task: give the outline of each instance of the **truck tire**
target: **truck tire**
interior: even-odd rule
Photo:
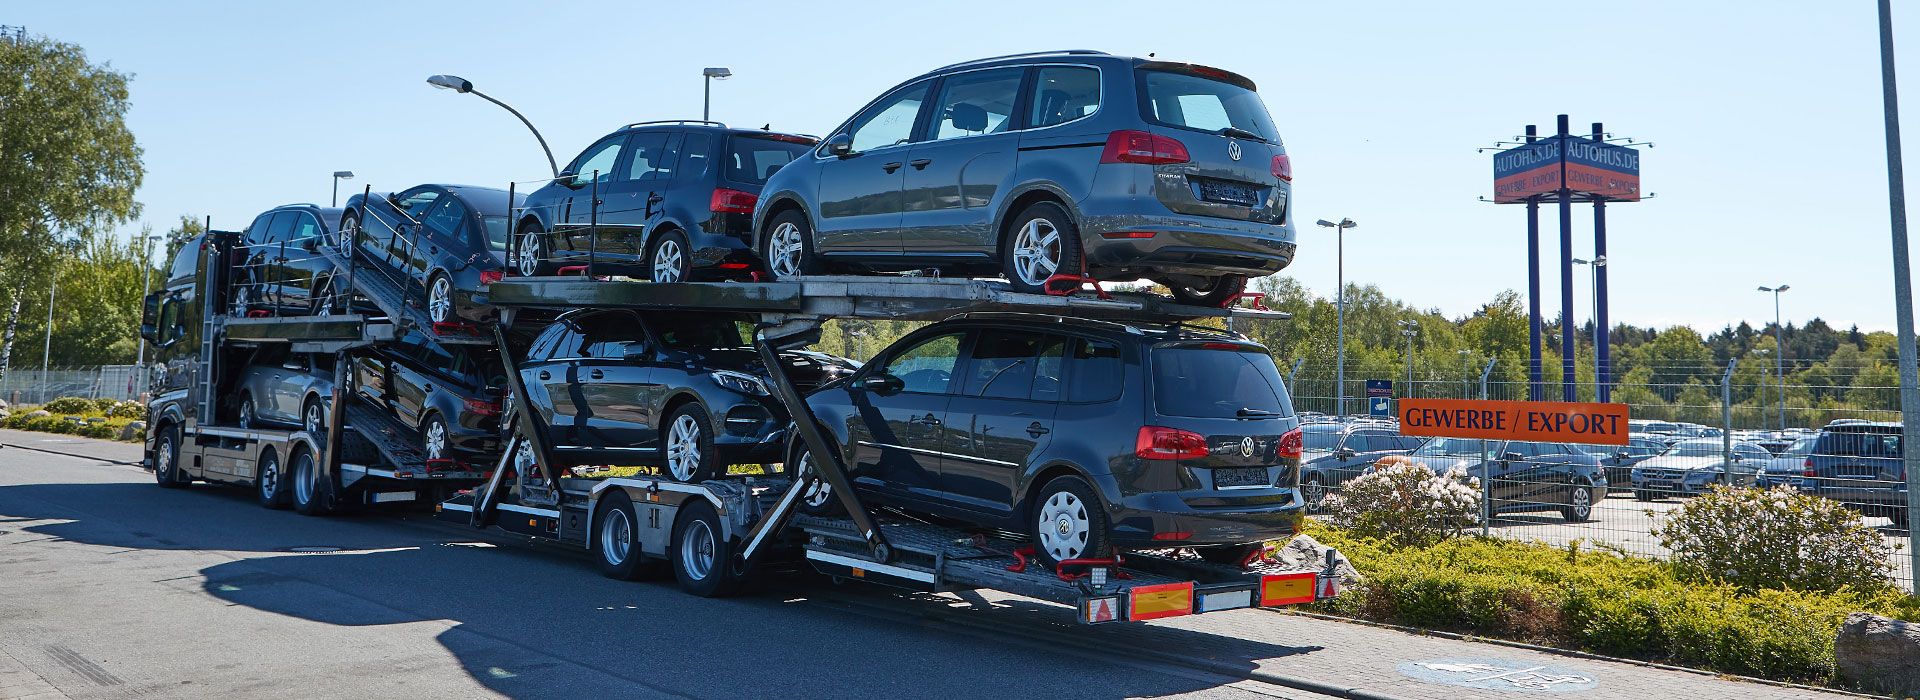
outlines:
[[[638,527],[630,498],[622,489],[612,488],[595,509],[590,544],[600,571],[605,576],[619,580],[634,580],[640,576],[642,563],[647,557],[640,549]]]
[[[159,433],[156,439],[154,454],[155,476],[157,485],[163,488],[181,488],[189,484],[191,480],[183,477],[179,467],[179,451],[180,431],[176,424],[167,424]]]
[[[275,449],[269,448],[264,449],[257,465],[254,480],[256,496],[263,507],[270,509],[284,509],[287,504],[287,490],[281,460]]]
[[[669,554],[678,583],[684,591],[702,597],[719,597],[731,594],[739,582],[732,565],[732,543],[725,537],[718,514],[708,502],[696,499],[688,501],[682,508],[676,520]]]
[[[302,515],[321,516],[331,514],[334,509],[334,490],[321,475],[319,466],[312,450],[302,445],[294,448],[292,455],[286,464],[286,470],[291,480],[294,509]]]

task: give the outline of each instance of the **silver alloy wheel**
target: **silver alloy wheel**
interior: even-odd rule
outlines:
[[[1058,272],[1064,248],[1057,227],[1047,219],[1037,217],[1025,223],[1016,234],[1011,252],[1014,260],[1014,269],[1022,284],[1039,287]]]
[[[796,461],[799,466],[795,471],[799,479],[808,482],[802,492],[801,497],[804,504],[811,508],[820,508],[826,505],[833,497],[832,488],[830,484],[813,473],[813,465],[810,451],[803,451]]]
[[[255,405],[252,398],[248,397],[242,401],[238,419],[238,426],[243,429],[247,429],[251,428],[255,417]]]
[[[322,409],[320,403],[316,402],[310,402],[306,408],[303,423],[303,428],[310,433],[319,433],[323,425]]]
[[[444,275],[435,278],[431,286],[428,300],[430,320],[436,323],[448,322],[452,315],[453,305],[451,283]]]
[[[516,254],[517,270],[521,276],[537,276],[540,260],[540,233],[532,231],[528,231],[522,235]]]
[[[609,510],[603,522],[600,541],[602,555],[609,564],[618,565],[623,564],[630,554],[633,540],[631,528],[626,510],[617,508]]]
[[[333,311],[333,301],[332,296],[331,285],[329,282],[328,286],[322,288],[319,296],[315,297],[314,315],[321,317],[327,317],[332,315]]]
[[[1091,529],[1086,505],[1071,493],[1063,490],[1054,493],[1041,508],[1038,521],[1039,546],[1056,561],[1078,558],[1087,546]]]
[[[425,451],[429,460],[436,460],[443,459],[446,451],[447,435],[447,429],[443,420],[435,420],[430,422],[424,440]]]
[[[682,281],[681,272],[683,261],[682,251],[678,243],[673,238],[669,237],[661,240],[657,245],[652,265],[651,281],[669,283]]]
[[[245,317],[250,309],[252,295],[251,288],[243,283],[234,290],[234,297],[230,316]]]
[[[1324,506],[1324,500],[1326,496],[1326,488],[1318,478],[1312,478],[1303,482],[1302,487],[1303,495],[1309,509],[1318,513]]]
[[[705,519],[695,518],[688,523],[678,547],[684,570],[692,579],[704,581],[712,574],[715,562],[715,543],[714,534]]]
[[[357,218],[349,218],[342,227],[339,233],[338,249],[343,252],[348,252],[352,251],[356,239],[359,228],[359,222]]]
[[[804,254],[804,242],[798,226],[790,222],[783,222],[776,227],[770,236],[768,247],[768,265],[770,271],[776,279],[787,279],[801,274],[801,265]]]
[[[314,483],[315,475],[313,467],[313,462],[310,455],[302,455],[306,458],[295,460],[295,466],[293,474],[295,495],[296,501],[301,504],[311,503],[315,492]]]
[[[262,460],[260,466],[260,472],[256,480],[263,501],[273,501],[277,495],[279,487],[279,461],[276,455],[271,455]]]
[[[701,456],[699,446],[700,426],[692,415],[682,414],[676,418],[669,432],[667,444],[667,455],[669,471],[674,478],[682,482],[691,481],[699,469]]]
[[[1577,484],[1570,495],[1570,502],[1575,515],[1584,520],[1590,514],[1592,506],[1591,490],[1588,486]]]
[[[517,474],[522,475],[525,481],[532,482],[541,476],[530,443],[524,440],[520,440],[514,454],[513,466]]]

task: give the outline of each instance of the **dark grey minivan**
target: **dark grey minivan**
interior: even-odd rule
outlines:
[[[1242,292],[1248,278],[1282,270],[1294,257],[1295,233],[1288,210],[1292,166],[1252,81],[1235,73],[1191,64],[1122,57],[1089,51],[1059,51],[985,59],[944,67],[895,87],[837,128],[823,143],[770,178],[755,213],[756,247],[775,279],[842,269],[889,271],[935,268],[951,274],[1001,274],[1020,291],[1041,291],[1059,275],[1109,280],[1150,279],[1168,286],[1181,301],[1220,305]]]

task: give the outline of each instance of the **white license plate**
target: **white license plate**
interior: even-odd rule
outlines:
[[[1269,485],[1266,468],[1226,468],[1212,470],[1214,486],[1220,488],[1259,486]]]

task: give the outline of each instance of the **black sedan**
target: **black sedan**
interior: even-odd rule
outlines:
[[[353,369],[355,390],[362,397],[386,409],[402,423],[419,431],[421,447],[429,460],[455,460],[477,465],[490,464],[500,448],[500,418],[506,381],[503,367],[490,354],[435,342],[416,330],[408,333],[397,342],[379,344],[355,356]]]
[[[334,235],[328,226],[340,219],[341,211],[308,204],[295,204],[275,208],[259,215],[248,228],[239,258],[231,293],[231,308],[234,315],[244,316],[253,311],[270,311],[278,315],[325,314],[331,309],[333,263],[319,252],[319,246]]]
[[[360,257],[394,280],[411,299],[422,303],[433,323],[482,322],[492,319],[493,309],[486,302],[486,286],[504,276],[510,209],[525,199],[517,196],[510,205],[506,190],[460,185],[420,185],[395,194],[355,195],[349,199],[341,215],[338,238],[342,244],[355,245]]]
[[[1571,444],[1453,438],[1432,438],[1408,455],[1386,457],[1383,462],[1403,461],[1425,464],[1439,474],[1458,467],[1468,477],[1482,480],[1491,496],[1493,512],[1558,511],[1567,522],[1585,522],[1591,520],[1594,505],[1607,496],[1608,480],[1598,458]]]
[[[728,464],[780,462],[789,416],[767,388],[767,373],[747,339],[751,318],[710,313],[609,310],[564,313],[534,339],[520,371],[532,409],[547,427],[552,450],[566,465],[605,464],[663,466],[673,479],[690,482],[723,475]],[[781,356],[787,375],[802,392],[853,371],[855,363],[819,353],[789,351]]]

